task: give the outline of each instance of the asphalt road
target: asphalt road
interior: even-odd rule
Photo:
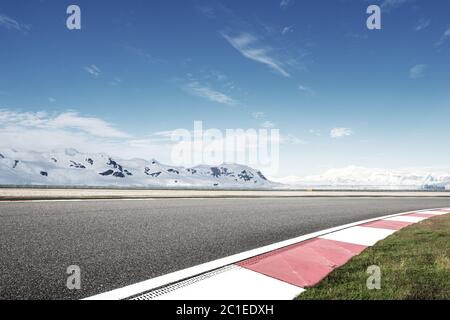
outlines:
[[[216,259],[320,230],[365,219],[412,210],[440,207],[450,207],[450,198],[286,198],[254,199],[176,199],[120,201],[102,200],[74,202],[0,202],[0,299],[78,299],[100,293]],[[66,286],[67,277],[66,270],[69,265],[80,265],[82,278],[81,290],[69,290]]]

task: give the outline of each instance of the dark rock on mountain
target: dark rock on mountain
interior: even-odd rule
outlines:
[[[159,176],[162,172],[154,172],[156,173],[151,173],[150,176],[155,177],[155,178]]]
[[[107,171],[100,173],[99,174],[99,175],[106,176],[112,175],[114,172],[114,170],[107,170]]]
[[[211,173],[214,177],[218,177],[222,174],[221,173],[220,169],[216,167],[212,167],[211,170],[212,173]]]
[[[249,181],[255,177],[250,173],[245,170],[241,171],[238,175],[239,178],[245,181]]]
[[[268,181],[268,179],[260,172],[262,171],[257,171],[258,176],[262,179]]]
[[[119,171],[123,171],[122,168],[122,166],[120,165],[115,161],[110,158],[109,159],[109,163],[108,161],[107,165],[112,166],[116,169],[119,169]]]
[[[217,178],[221,176],[229,176],[233,177],[234,176],[228,169],[228,168],[223,167],[217,168],[219,167],[211,167],[211,175]]]
[[[125,175],[121,172],[114,172],[113,176],[121,178],[125,178]]]
[[[70,163],[71,163],[70,166],[71,167],[79,169],[85,169],[87,168],[83,165],[79,163],[77,163],[71,160]]]

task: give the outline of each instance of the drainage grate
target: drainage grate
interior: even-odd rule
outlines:
[[[217,275],[240,267],[233,265],[229,265],[200,275],[178,282],[167,286],[152,290],[134,297],[127,299],[130,300],[152,300],[156,298],[164,295],[179,289],[186,287]]]

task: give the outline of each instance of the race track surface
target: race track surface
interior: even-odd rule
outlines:
[[[441,207],[450,207],[450,198],[321,198],[178,199],[138,200],[103,200],[44,202],[0,202],[0,299],[78,299],[94,295],[168,273],[241,252],[324,229],[370,218],[408,211]],[[67,277],[66,270],[69,265],[80,265],[82,278],[81,290],[68,290],[66,286]]]

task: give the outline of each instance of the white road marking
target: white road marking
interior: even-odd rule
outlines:
[[[449,213],[447,212],[431,211],[419,211],[416,213],[422,214],[437,215],[444,215]]]
[[[239,262],[259,255],[291,245],[310,239],[326,235],[326,234],[356,226],[366,223],[418,212],[416,211],[410,211],[401,213],[383,216],[356,222],[332,228],[309,234],[255,249],[212,261],[185,269],[164,275],[103,293],[86,298],[84,300],[119,300],[128,298],[139,294],[145,292],[193,277],[203,273]],[[431,210],[438,210],[438,208],[428,209]]]
[[[371,246],[383,239],[396,232],[396,230],[392,230],[376,228],[362,227],[357,226],[350,228],[339,231],[325,235],[319,238],[337,241],[367,246]]]
[[[150,299],[154,300],[291,300],[304,291],[304,289],[250,270],[237,266],[233,266],[227,270],[218,273],[212,276],[184,285],[182,282],[173,288],[164,288],[164,292]],[[144,295],[137,299],[141,299],[152,296],[152,294]]]
[[[403,216],[399,216],[397,217],[387,218],[383,220],[393,221],[408,222],[415,223],[420,222],[429,218],[423,217]]]

